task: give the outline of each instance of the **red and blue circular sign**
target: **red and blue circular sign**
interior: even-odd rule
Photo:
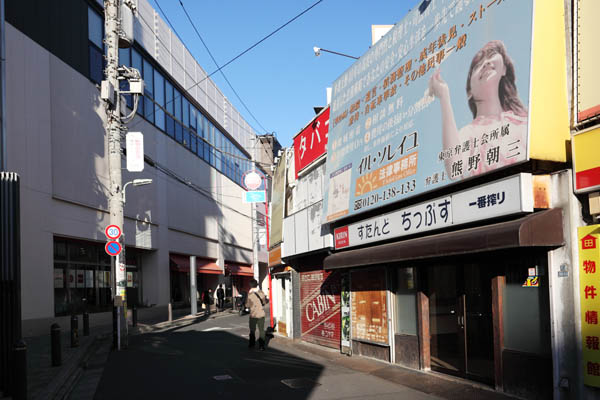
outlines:
[[[106,237],[113,240],[118,239],[121,235],[121,230],[119,226],[115,225],[110,225],[106,227],[105,232]]]
[[[116,256],[121,253],[122,248],[121,244],[119,242],[115,241],[110,241],[106,243],[105,248],[106,253],[111,256]]]

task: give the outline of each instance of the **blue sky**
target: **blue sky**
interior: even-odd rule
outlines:
[[[314,117],[313,107],[326,105],[326,88],[353,63],[352,59],[327,53],[315,58],[313,50],[315,46],[359,57],[367,51],[371,43],[371,24],[395,24],[420,0],[322,0],[318,5],[246,54],[223,69],[227,78],[258,122],[245,109],[221,75],[217,73],[211,77],[222,91],[258,133],[274,132],[283,146],[291,146],[293,137]],[[218,63],[222,65],[318,1],[314,0],[181,0],[199,32]],[[216,67],[195,32],[178,0],[148,0],[160,14],[159,4],[186,46],[207,72],[213,72]]]

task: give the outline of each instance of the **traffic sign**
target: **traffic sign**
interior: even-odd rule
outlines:
[[[115,241],[109,241],[105,246],[105,250],[108,255],[112,256],[116,256],[121,253],[122,248],[121,244],[119,242]]]
[[[264,191],[250,191],[244,192],[243,197],[244,204],[245,203],[262,203],[266,202],[266,191],[262,190]]]
[[[242,183],[246,190],[253,191],[257,189],[262,185],[263,177],[256,171],[249,171],[245,173],[244,174],[242,178]]]
[[[115,225],[108,225],[105,230],[105,234],[108,239],[114,240],[118,239],[121,235],[121,230],[119,226]]]

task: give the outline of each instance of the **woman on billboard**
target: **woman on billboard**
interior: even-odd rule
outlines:
[[[452,179],[474,175],[511,164],[519,160],[525,159],[525,146],[527,138],[527,123],[528,111],[518,97],[514,65],[502,41],[495,40],[487,43],[475,55],[471,63],[467,77],[466,90],[469,107],[473,115],[473,120],[459,130],[456,124],[448,85],[441,76],[440,68],[434,72],[429,81],[429,93],[441,100],[443,148],[446,152],[444,158],[447,172]]]

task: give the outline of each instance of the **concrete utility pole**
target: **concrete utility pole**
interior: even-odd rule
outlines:
[[[254,278],[258,283],[259,279],[259,261],[258,257],[259,245],[259,240],[257,218],[257,202],[251,203],[252,209],[252,229],[253,237],[252,235],[253,247],[253,268]],[[257,149],[259,141],[258,137],[255,133],[254,140],[254,144],[252,148],[252,171],[256,172],[257,153]]]
[[[108,94],[108,98],[105,102],[106,118],[106,134],[108,142],[108,162],[110,183],[108,204],[109,212],[109,224],[119,226],[124,233],[123,205],[121,192],[122,188],[121,134],[120,97],[118,93],[119,84],[118,80],[119,32],[120,25],[119,12],[120,0],[105,0],[105,32],[106,60],[105,79],[102,90]],[[124,234],[119,238],[122,248],[121,253],[112,259],[112,283],[113,311],[117,316],[117,328],[120,324],[120,315],[121,306],[125,305],[125,288],[123,280],[117,278],[124,275],[125,261],[125,253]],[[116,340],[117,348],[120,349],[120,329],[113,327],[113,335],[117,335]]]

